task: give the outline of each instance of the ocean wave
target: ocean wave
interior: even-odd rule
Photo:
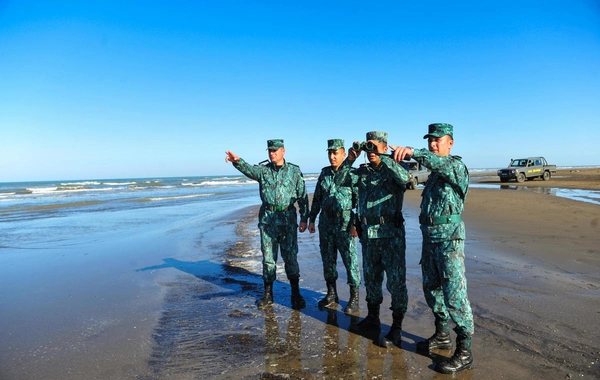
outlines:
[[[181,186],[190,186],[194,187],[203,186],[214,186],[237,185],[243,185],[252,184],[258,182],[251,180],[237,179],[239,180],[212,180],[199,182],[189,183],[182,183]]]
[[[134,199],[131,201],[138,202],[159,201],[169,200],[186,199],[202,197],[211,196],[215,194],[193,194],[191,195],[170,196],[158,197],[153,197]]]
[[[55,194],[66,193],[79,192],[102,191],[111,191],[115,190],[113,187],[95,188],[83,186],[58,186],[60,187],[48,188],[34,188],[30,189],[33,194]]]
[[[94,186],[101,185],[101,182],[95,181],[81,181],[79,182],[67,182],[59,184],[62,186]]]
[[[102,185],[113,186],[124,186],[135,185],[138,183],[136,182],[103,182]]]

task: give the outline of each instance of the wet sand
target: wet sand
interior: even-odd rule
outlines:
[[[275,291],[275,305],[265,311],[257,310],[253,302],[262,292],[255,207],[241,214],[236,230],[239,240],[226,249],[222,259],[203,263],[179,263],[179,269],[194,274],[196,278],[185,277],[173,282],[159,326],[151,378],[334,379],[438,379],[451,377],[433,372],[434,360],[451,355],[452,351],[440,351],[429,357],[415,353],[415,342],[431,335],[433,318],[424,301],[420,285],[420,234],[416,220],[421,190],[407,192],[405,202],[409,307],[404,324],[402,349],[383,349],[372,343],[379,335],[361,336],[348,332],[349,323],[358,319],[341,313],[348,299],[345,272],[340,262],[338,285],[340,305],[333,310],[319,311],[315,305],[325,292],[316,234],[299,234],[302,291],[308,307],[301,311],[290,310],[290,289],[280,265]],[[600,333],[596,327],[600,321],[600,263],[599,232],[600,206],[538,193],[480,189],[471,189],[464,216],[467,226],[466,263],[470,298],[475,315],[476,331],[473,341],[476,368],[454,377],[459,379],[538,378],[554,379],[599,378],[600,371]],[[390,299],[386,294],[382,308],[382,336],[391,323]],[[566,181],[594,188],[597,184],[582,178],[576,180],[555,178],[551,182],[555,187]],[[360,318],[367,313],[362,287]]]
[[[415,352],[415,342],[433,333],[433,318],[423,299],[419,261],[421,245],[417,219],[421,189],[406,192],[405,211],[407,238],[407,282],[410,306],[404,322],[402,349],[383,349],[372,343],[378,336],[361,336],[347,331],[350,323],[358,319],[341,312],[348,299],[345,270],[338,259],[340,305],[332,310],[319,311],[315,304],[325,293],[317,234],[299,233],[301,289],[308,306],[300,312],[290,309],[290,289],[279,258],[278,275],[274,288],[275,305],[262,312],[253,303],[263,292],[257,224],[257,207],[250,207],[217,222],[216,226],[198,236],[194,226],[150,239],[131,237],[123,251],[164,251],[162,262],[146,266],[141,259],[130,259],[119,275],[118,289],[106,288],[121,295],[133,293],[143,308],[131,303],[126,297],[113,302],[114,294],[98,294],[84,308],[94,309],[106,299],[113,319],[131,321],[131,325],[120,323],[75,337],[63,354],[42,353],[37,357],[3,357],[0,379],[130,379],[434,379],[452,378],[432,371],[434,361],[453,352],[441,350],[430,357]],[[464,379],[551,379],[600,378],[600,258],[600,206],[535,192],[471,188],[463,217],[467,226],[466,261],[469,295],[475,316],[476,332],[472,341],[476,367],[453,378]],[[596,190],[600,183],[600,171],[596,170],[562,173],[549,181],[527,181],[527,186],[573,186]],[[385,334],[391,322],[390,300],[384,289],[381,335]],[[366,314],[365,291],[360,287],[360,318]],[[38,330],[54,331],[53,324],[34,326]],[[107,270],[102,281],[112,281]],[[481,181],[500,184],[484,176]],[[27,338],[26,327],[18,333]]]

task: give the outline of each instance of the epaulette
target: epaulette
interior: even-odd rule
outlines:
[[[286,161],[285,163],[295,167],[299,168],[299,166],[290,162]]]
[[[459,160],[462,160],[462,157],[461,156],[453,155],[452,157]]]
[[[271,162],[267,159],[268,160],[264,160],[258,163],[258,165],[265,165],[265,166],[269,164],[267,163]]]

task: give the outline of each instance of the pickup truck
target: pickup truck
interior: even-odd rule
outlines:
[[[419,183],[425,184],[428,179],[430,174],[430,170],[419,163],[415,161],[404,161],[400,163],[405,169],[409,171],[410,175],[410,181],[406,188],[411,189],[416,189]]]
[[[536,178],[541,178],[546,181],[550,179],[552,175],[556,173],[556,165],[549,165],[544,157],[526,157],[528,158],[511,159],[511,161],[508,168],[498,170],[497,174],[500,178],[500,182],[507,182],[514,178],[517,182],[521,183],[527,180],[532,180]]]

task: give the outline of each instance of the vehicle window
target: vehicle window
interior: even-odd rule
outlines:
[[[539,166],[542,165],[541,162],[541,160],[540,159],[536,159],[535,164]]]

